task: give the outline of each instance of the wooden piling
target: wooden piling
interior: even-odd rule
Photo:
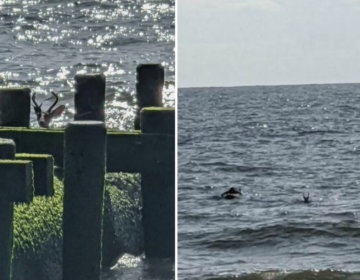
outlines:
[[[175,108],[163,108],[149,107],[151,108],[146,108],[141,111],[141,129],[142,133],[156,134],[175,135]]]
[[[0,159],[14,159],[16,150],[16,146],[14,141],[10,139],[8,139],[0,138]]]
[[[13,237],[13,202],[8,202],[6,199],[0,198],[0,279],[9,280],[11,279],[11,265],[12,259]],[[15,155],[15,144],[12,140],[4,139],[0,139],[0,159],[14,159]]]
[[[157,152],[166,154],[165,162],[158,162],[152,158],[148,168],[142,170],[141,175],[141,183],[143,203],[142,213],[143,217],[145,252],[146,257],[175,258],[175,159],[175,139],[174,135],[175,129],[175,110],[170,110],[167,112],[168,116],[164,121],[158,122],[159,117],[156,114],[164,114],[156,109],[144,109],[141,114],[141,128],[144,133],[143,139],[144,151],[150,151],[154,149],[154,142],[163,141],[163,150]],[[154,135],[150,136],[152,132],[158,134],[162,132],[164,134],[158,136]]]
[[[76,112],[74,120],[78,121],[84,121],[89,120],[100,121],[105,122],[105,93],[106,79],[103,74],[82,74],[75,76],[75,90],[76,88],[75,97],[75,108]]]
[[[0,176],[1,180],[0,189],[0,280],[11,280],[11,267],[13,252],[13,214],[14,202],[30,202],[32,199],[33,190],[32,173],[32,163],[29,161],[14,161],[16,147],[13,140],[0,138]]]
[[[30,94],[31,90],[28,88],[5,88],[0,90],[0,126],[21,127],[30,127]]]
[[[104,186],[105,166],[106,140],[106,129],[103,122],[93,121],[82,122],[78,121],[69,123],[65,131],[65,146],[64,191],[63,237],[63,280],[100,280],[102,227],[103,215]]]
[[[51,155],[47,154],[37,154],[19,153],[14,156],[18,160],[27,160],[32,161],[33,165],[34,178],[35,196],[45,196],[50,197],[54,195],[54,159]]]
[[[137,78],[136,91],[137,103],[138,107],[136,112],[135,123],[135,129],[138,130],[140,129],[140,113],[143,108],[148,107],[162,107],[162,94],[164,82],[164,67],[160,64],[140,64],[137,68]]]

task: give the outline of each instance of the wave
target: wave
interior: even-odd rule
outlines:
[[[218,249],[222,250],[227,249],[236,249],[254,246],[254,245],[259,246],[265,244],[272,244],[273,245],[284,242],[288,243],[292,240],[300,240],[303,238],[311,238],[313,239],[317,237],[333,239],[345,236],[349,238],[360,238],[360,228],[355,221],[344,221],[342,222],[332,223],[328,222],[308,224],[292,223],[288,223],[268,226],[263,226],[256,228],[237,229],[233,228],[228,230],[224,237],[224,232],[214,232],[211,237],[209,233],[204,236],[198,234],[197,238],[200,242],[201,245],[211,249]],[[337,247],[346,246],[346,239],[343,243],[339,243]]]
[[[259,272],[247,274],[237,275],[215,276],[207,276],[200,279],[204,280],[235,280],[233,279],[242,280],[360,280],[360,272],[352,272],[329,270],[331,269],[319,271],[309,270],[288,272],[284,271],[271,271]]]
[[[243,165],[231,164],[220,161],[213,161],[211,162],[205,162],[200,164],[203,166],[208,166],[210,167],[215,166],[214,170],[216,171],[227,172],[246,172],[251,173],[253,172],[258,173],[256,172],[263,173],[271,173],[276,171],[274,170],[279,170],[279,168],[278,167],[262,166],[253,166]]]
[[[307,280],[360,279],[359,248],[356,244],[360,237],[360,208],[356,201],[359,196],[359,178],[356,172],[360,126],[356,122],[360,93],[359,85],[351,85],[232,88],[180,89],[178,102],[183,118],[178,124],[183,135],[190,136],[194,139],[190,142],[183,136],[179,146],[179,187],[181,199],[177,207],[182,210],[179,216],[179,279],[184,279]],[[217,198],[227,184],[236,184],[244,181],[244,195],[240,200],[226,201]],[[301,192],[310,192],[314,203],[303,204]],[[329,268],[359,272],[331,271],[310,271],[309,269],[324,269]],[[196,179],[182,181],[185,175]],[[204,185],[211,185],[214,189],[207,189]],[[238,263],[239,258],[247,263]],[[213,126],[205,131],[205,127]],[[339,99],[339,94],[345,98]],[[280,271],[266,271],[271,269]]]
[[[336,106],[336,108],[343,109],[345,111],[354,111],[352,110],[358,111],[359,108],[355,107],[357,106],[345,105],[340,105]]]
[[[189,136],[190,137],[179,136],[178,142],[178,146],[180,146],[190,143],[192,140],[193,139]]]
[[[251,173],[255,173],[256,176],[261,174],[265,176],[268,175],[268,176],[276,174],[275,169],[271,167],[252,166],[232,165],[228,165],[226,166],[218,167],[214,169],[215,171],[220,172],[228,172],[232,173],[236,172]]]
[[[342,131],[330,130],[309,130],[307,131],[299,131],[297,132],[299,136],[304,136],[314,134],[318,134],[322,135],[327,134],[340,134],[344,133]]]

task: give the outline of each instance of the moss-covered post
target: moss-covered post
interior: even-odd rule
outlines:
[[[104,108],[105,104],[105,93],[106,79],[103,74],[82,74],[75,76],[75,90],[76,88],[75,97],[75,108],[76,112],[75,116],[75,120],[81,121],[92,120],[105,122],[105,112]]]
[[[152,153],[157,146],[156,154],[160,160],[154,158],[148,159],[147,166],[145,166],[141,172],[141,183],[143,203],[143,217],[145,252],[147,257],[175,258],[175,139],[174,135],[175,131],[175,111],[171,109],[144,108],[141,113],[141,129],[143,133],[143,138],[144,152]]]
[[[45,196],[50,197],[54,195],[54,159],[51,155],[45,154],[35,154],[23,153],[19,153],[15,155],[15,160],[27,160],[33,162],[34,184],[34,190],[35,188],[34,195],[37,196]]]
[[[160,64],[140,64],[137,68],[137,79],[136,86],[137,108],[135,120],[135,129],[138,130],[140,129],[140,113],[142,108],[149,107],[162,107],[162,94],[164,82],[164,67]]]
[[[12,255],[13,223],[13,202],[9,202],[1,198],[0,199],[0,279],[8,280],[11,279],[11,263]],[[14,159],[15,155],[15,144],[12,140],[4,139],[0,139],[0,159]]]
[[[64,203],[63,226],[63,280],[100,280],[101,256],[101,250],[103,211],[105,166],[106,144],[106,129],[103,122],[93,121],[76,121],[68,124],[65,133],[65,146],[64,157],[65,161],[64,170]]]
[[[30,126],[30,94],[31,90],[28,88],[5,88],[0,90],[0,126],[28,127]]]
[[[13,214],[14,202],[30,202],[32,198],[33,187],[32,182],[32,164],[28,161],[14,161],[16,148],[13,140],[5,139],[0,138],[0,176],[1,180],[0,189],[0,280],[11,280],[11,268],[13,249]]]

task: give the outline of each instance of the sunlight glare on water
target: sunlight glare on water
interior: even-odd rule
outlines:
[[[33,1],[5,0],[0,2],[0,55],[3,62],[0,66],[0,87],[26,86],[37,92],[39,103],[43,102],[45,107],[50,105],[53,100],[50,91],[60,93],[62,97],[59,103],[66,104],[67,108],[64,116],[53,123],[54,127],[62,126],[68,121],[73,119],[74,75],[79,74],[103,72],[107,77],[106,98],[106,111],[107,125],[112,128],[131,129],[136,105],[135,94],[135,78],[137,65],[144,63],[161,63],[166,71],[164,97],[165,106],[174,106],[175,54],[175,4],[174,0],[152,2],[144,0],[138,1],[134,0],[120,1],[116,0],[86,1]],[[34,113],[32,119],[33,126],[37,126]]]

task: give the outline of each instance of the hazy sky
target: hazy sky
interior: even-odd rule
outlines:
[[[360,0],[178,0],[178,86],[183,87],[216,86],[266,85],[281,84],[327,83],[360,82]]]

